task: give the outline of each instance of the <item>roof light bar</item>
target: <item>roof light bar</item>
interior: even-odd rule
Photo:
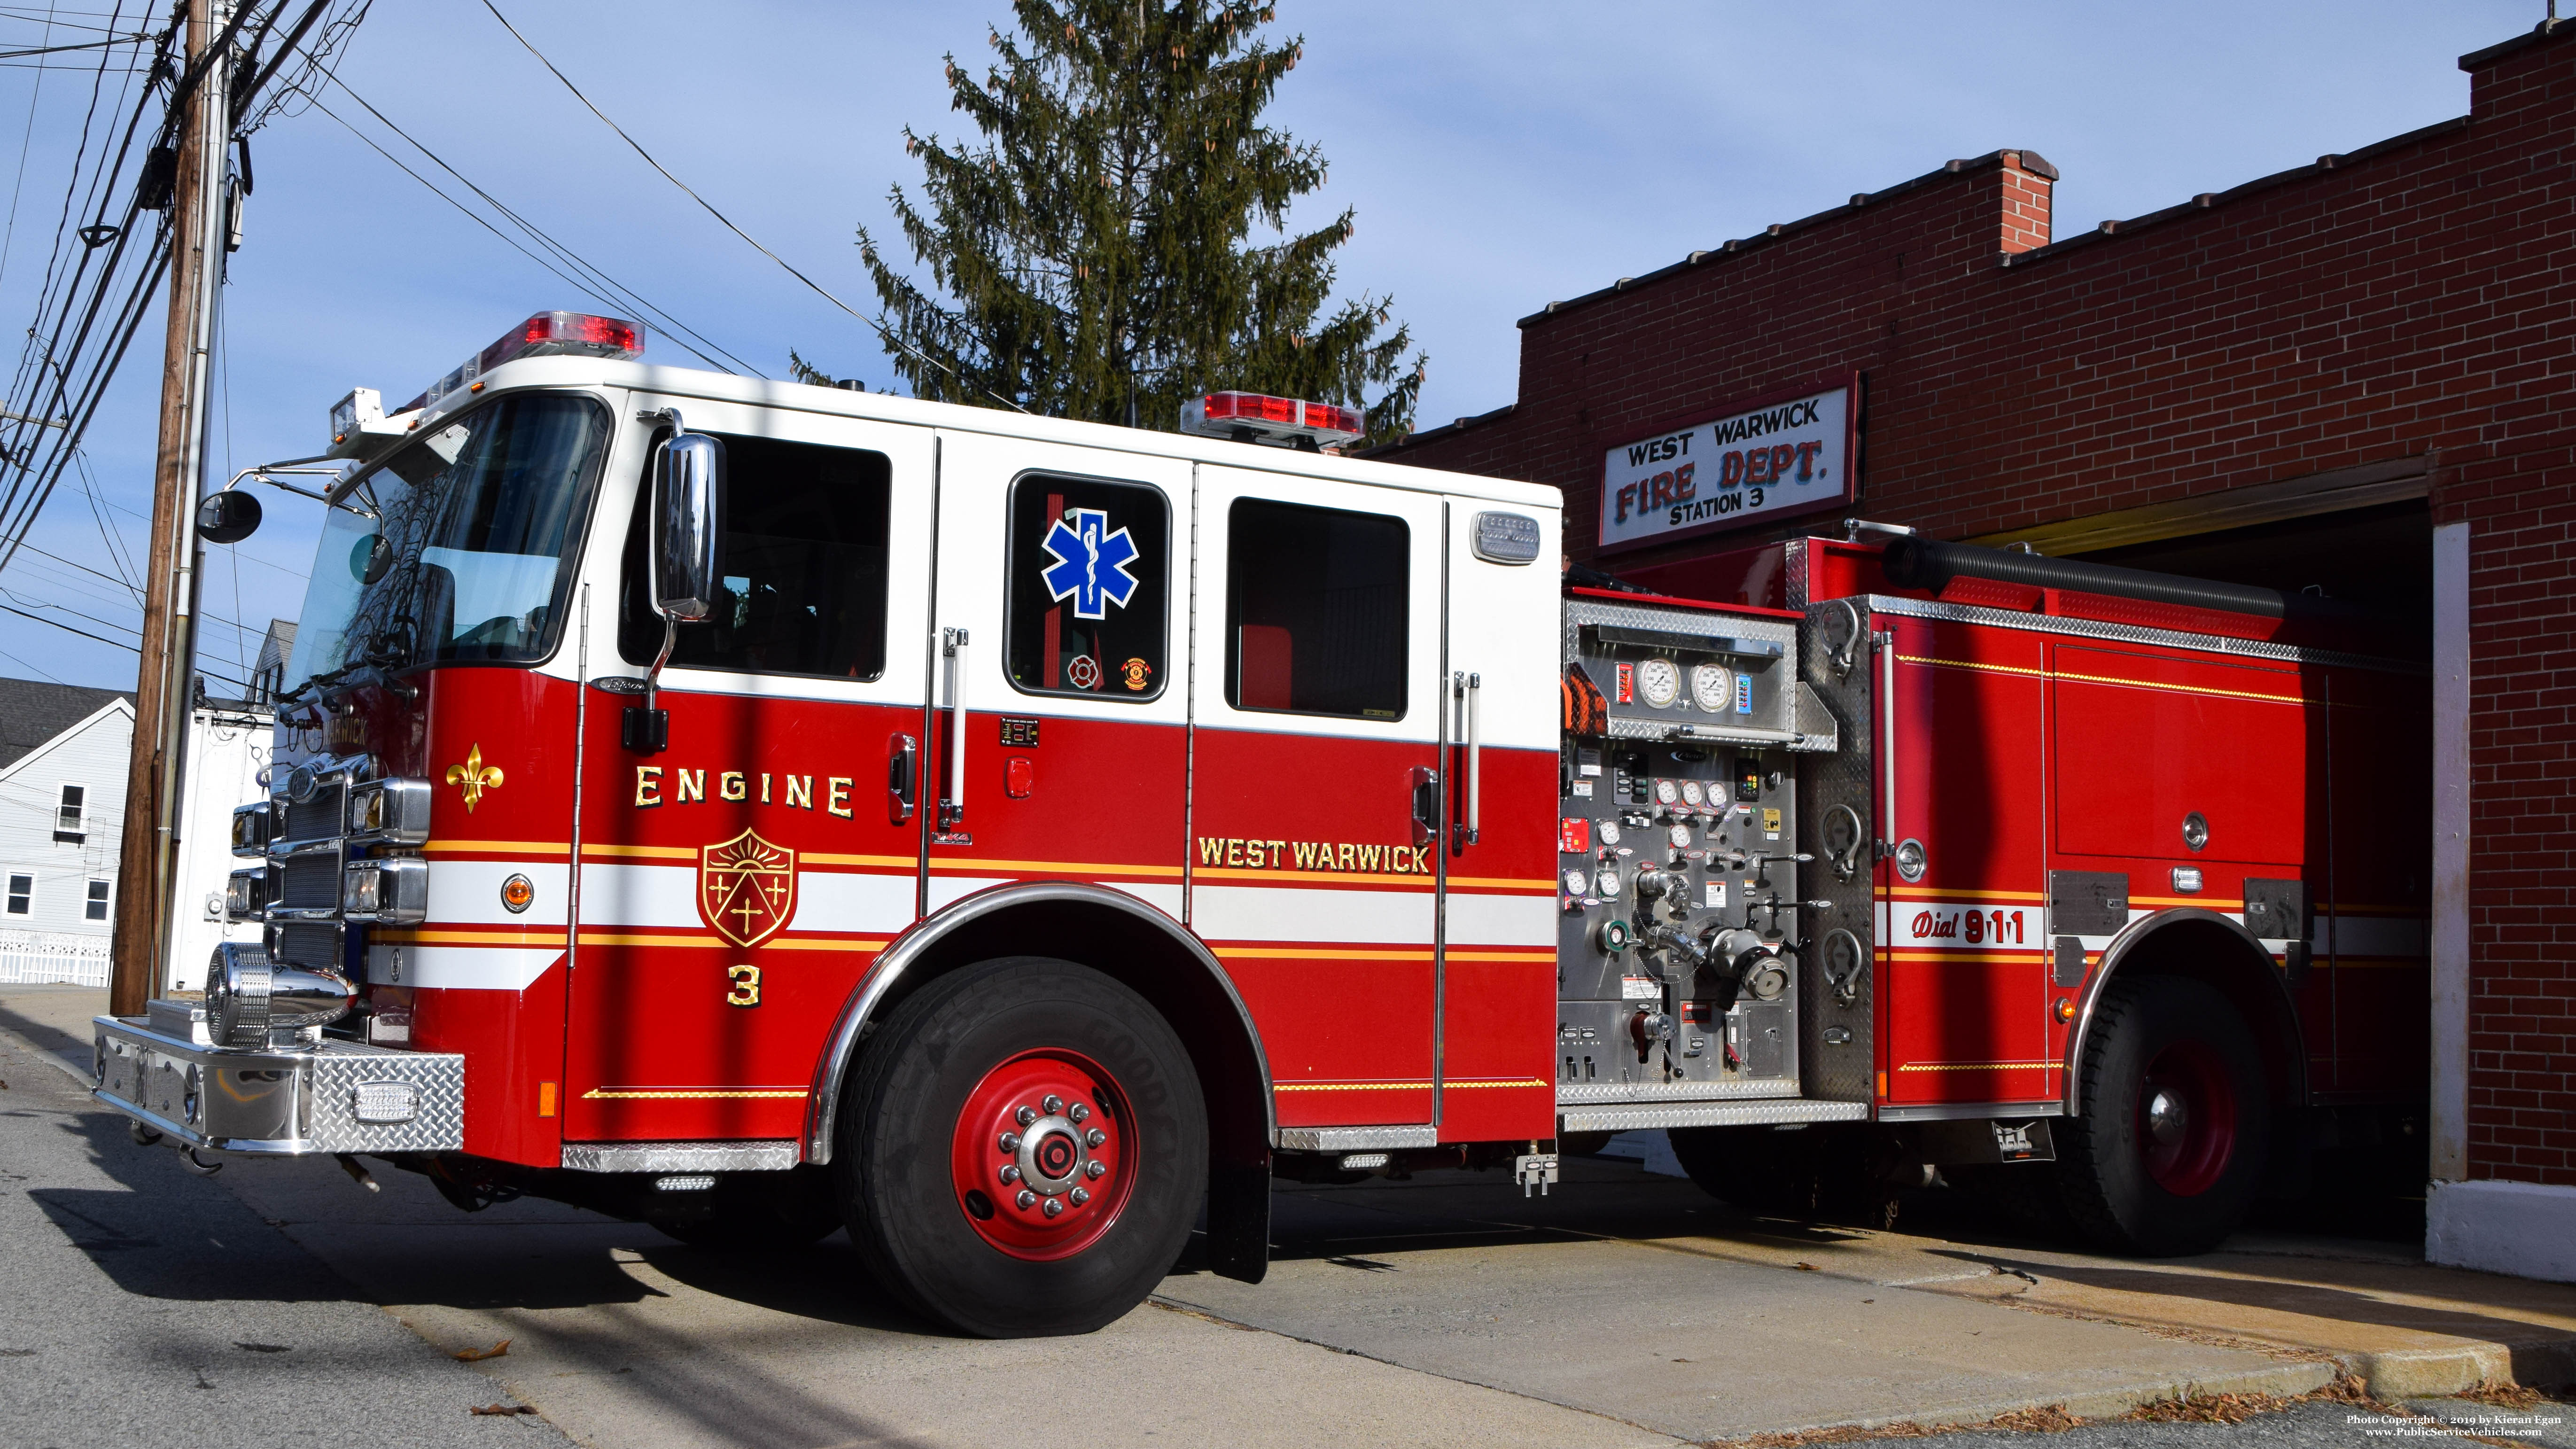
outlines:
[[[535,314],[462,363],[401,408],[401,412],[432,406],[459,390],[473,386],[483,375],[509,361],[532,357],[567,355],[629,360],[643,356],[646,330],[642,324],[617,318],[559,310]]]
[[[1185,431],[1252,442],[1312,449],[1357,439],[1367,431],[1364,416],[1357,410],[1323,403],[1241,392],[1216,392],[1184,404],[1181,427]]]

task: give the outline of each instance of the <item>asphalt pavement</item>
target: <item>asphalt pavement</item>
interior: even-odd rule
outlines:
[[[378,1166],[370,1193],[328,1161],[232,1162],[216,1177],[191,1175],[168,1148],[140,1148],[72,1079],[95,993],[0,987],[0,1445],[581,1444],[610,1446],[1095,1444],[1629,1446],[1957,1424],[1944,1449],[2359,1443],[2440,1433],[2434,1416],[2469,1419],[2447,1432],[2576,1449],[2564,1406],[2418,1400],[2383,1422],[2371,1405],[2310,1401],[2227,1425],[2119,1420],[2142,1402],[2277,1403],[2388,1360],[2392,1382],[2549,1371],[2576,1336],[2576,1289],[2427,1269],[2400,1244],[2252,1235],[2232,1253],[2147,1269],[1957,1223],[1929,1235],[1748,1221],[1677,1180],[1614,1161],[1576,1161],[1554,1196],[1528,1199],[1491,1176],[1458,1173],[1340,1188],[1280,1187],[1270,1281],[1244,1286],[1182,1264],[1150,1303],[1094,1336],[1004,1344],[954,1338],[906,1315],[875,1288],[840,1235],[798,1251],[718,1255],[570,1207],[524,1200],[462,1215],[415,1177]],[[1996,1419],[2032,1426],[2094,1420],[2049,1436],[1972,1427]]]

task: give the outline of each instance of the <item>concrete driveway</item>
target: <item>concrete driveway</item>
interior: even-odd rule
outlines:
[[[0,1282],[0,1400],[13,1442],[548,1442],[626,1446],[1222,1442],[1232,1445],[1667,1445],[1832,1425],[1970,1423],[2048,1405],[2088,1419],[2186,1393],[2301,1394],[2360,1362],[2336,1336],[2371,1335],[2395,1373],[2539,1372],[2576,1339],[2576,1289],[2431,1270],[2386,1244],[2256,1238],[2187,1264],[2129,1265],[1953,1226],[1948,1237],[1750,1222],[1679,1181],[1614,1161],[1579,1161],[1553,1197],[1529,1200],[1497,1178],[1455,1172],[1333,1190],[1280,1185],[1271,1279],[1248,1287],[1182,1266],[1147,1306],[1088,1338],[995,1343],[947,1337],[889,1305],[839,1235],[795,1252],[715,1254],[571,1208],[521,1201],[465,1216],[412,1176],[382,1169],[369,1193],[330,1162],[235,1162],[213,1179],[185,1174],[169,1150],[137,1148],[58,1063],[85,1048],[94,992],[0,987],[0,1240],[13,1267]],[[470,1414],[519,1404],[539,1415]]]

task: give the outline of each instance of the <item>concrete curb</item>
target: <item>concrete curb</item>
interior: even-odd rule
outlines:
[[[2158,1380],[2071,1396],[2043,1396],[1978,1403],[1954,1403],[1893,1416],[1825,1422],[1762,1432],[1800,1433],[1839,1429],[1879,1430],[1910,1423],[1929,1428],[1969,1427],[2015,1413],[2055,1408],[2085,1420],[2114,1418],[2147,1404],[2200,1396],[2226,1394],[2295,1397],[2332,1384],[2338,1371],[2333,1363],[2300,1360],[2234,1374],[2203,1378]]]

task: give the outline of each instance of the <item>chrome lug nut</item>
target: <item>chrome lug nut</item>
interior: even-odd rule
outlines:
[[[1091,1110],[1085,1105],[1077,1102],[1070,1109],[1068,1115],[1072,1121],[1078,1124],[1088,1120]]]
[[[1076,1186],[1071,1190],[1070,1199],[1076,1206],[1090,1202],[1091,1195],[1086,1187]]]
[[[1102,1146],[1106,1140],[1105,1132],[1097,1128],[1091,1128],[1084,1135],[1085,1144],[1090,1147],[1095,1148]]]
[[[1051,1094],[1042,1099],[1042,1108],[1044,1113],[1051,1116],[1061,1114],[1064,1106],[1063,1099],[1058,1096]]]
[[[1087,1177],[1096,1180],[1105,1175],[1107,1169],[1105,1163],[1095,1159],[1085,1163],[1084,1172]]]
[[[1023,1105],[1015,1115],[1015,1120],[1023,1127],[1029,1126],[1036,1121],[1038,1114],[1035,1109]]]
[[[1064,1209],[1063,1201],[1053,1197],[1049,1197],[1044,1204],[1043,1212],[1046,1217],[1053,1218],[1060,1215]]]
[[[1005,1164],[999,1171],[1000,1180],[1006,1184],[1020,1181],[1022,1174],[1018,1166],[1014,1164]]]
[[[1018,1207],[1024,1210],[1034,1205],[1037,1200],[1037,1196],[1033,1191],[1023,1188],[1017,1195],[1015,1202]]]
[[[1021,1141],[1019,1134],[1006,1131],[1000,1135],[998,1146],[1001,1152],[1008,1153],[1017,1152]]]

